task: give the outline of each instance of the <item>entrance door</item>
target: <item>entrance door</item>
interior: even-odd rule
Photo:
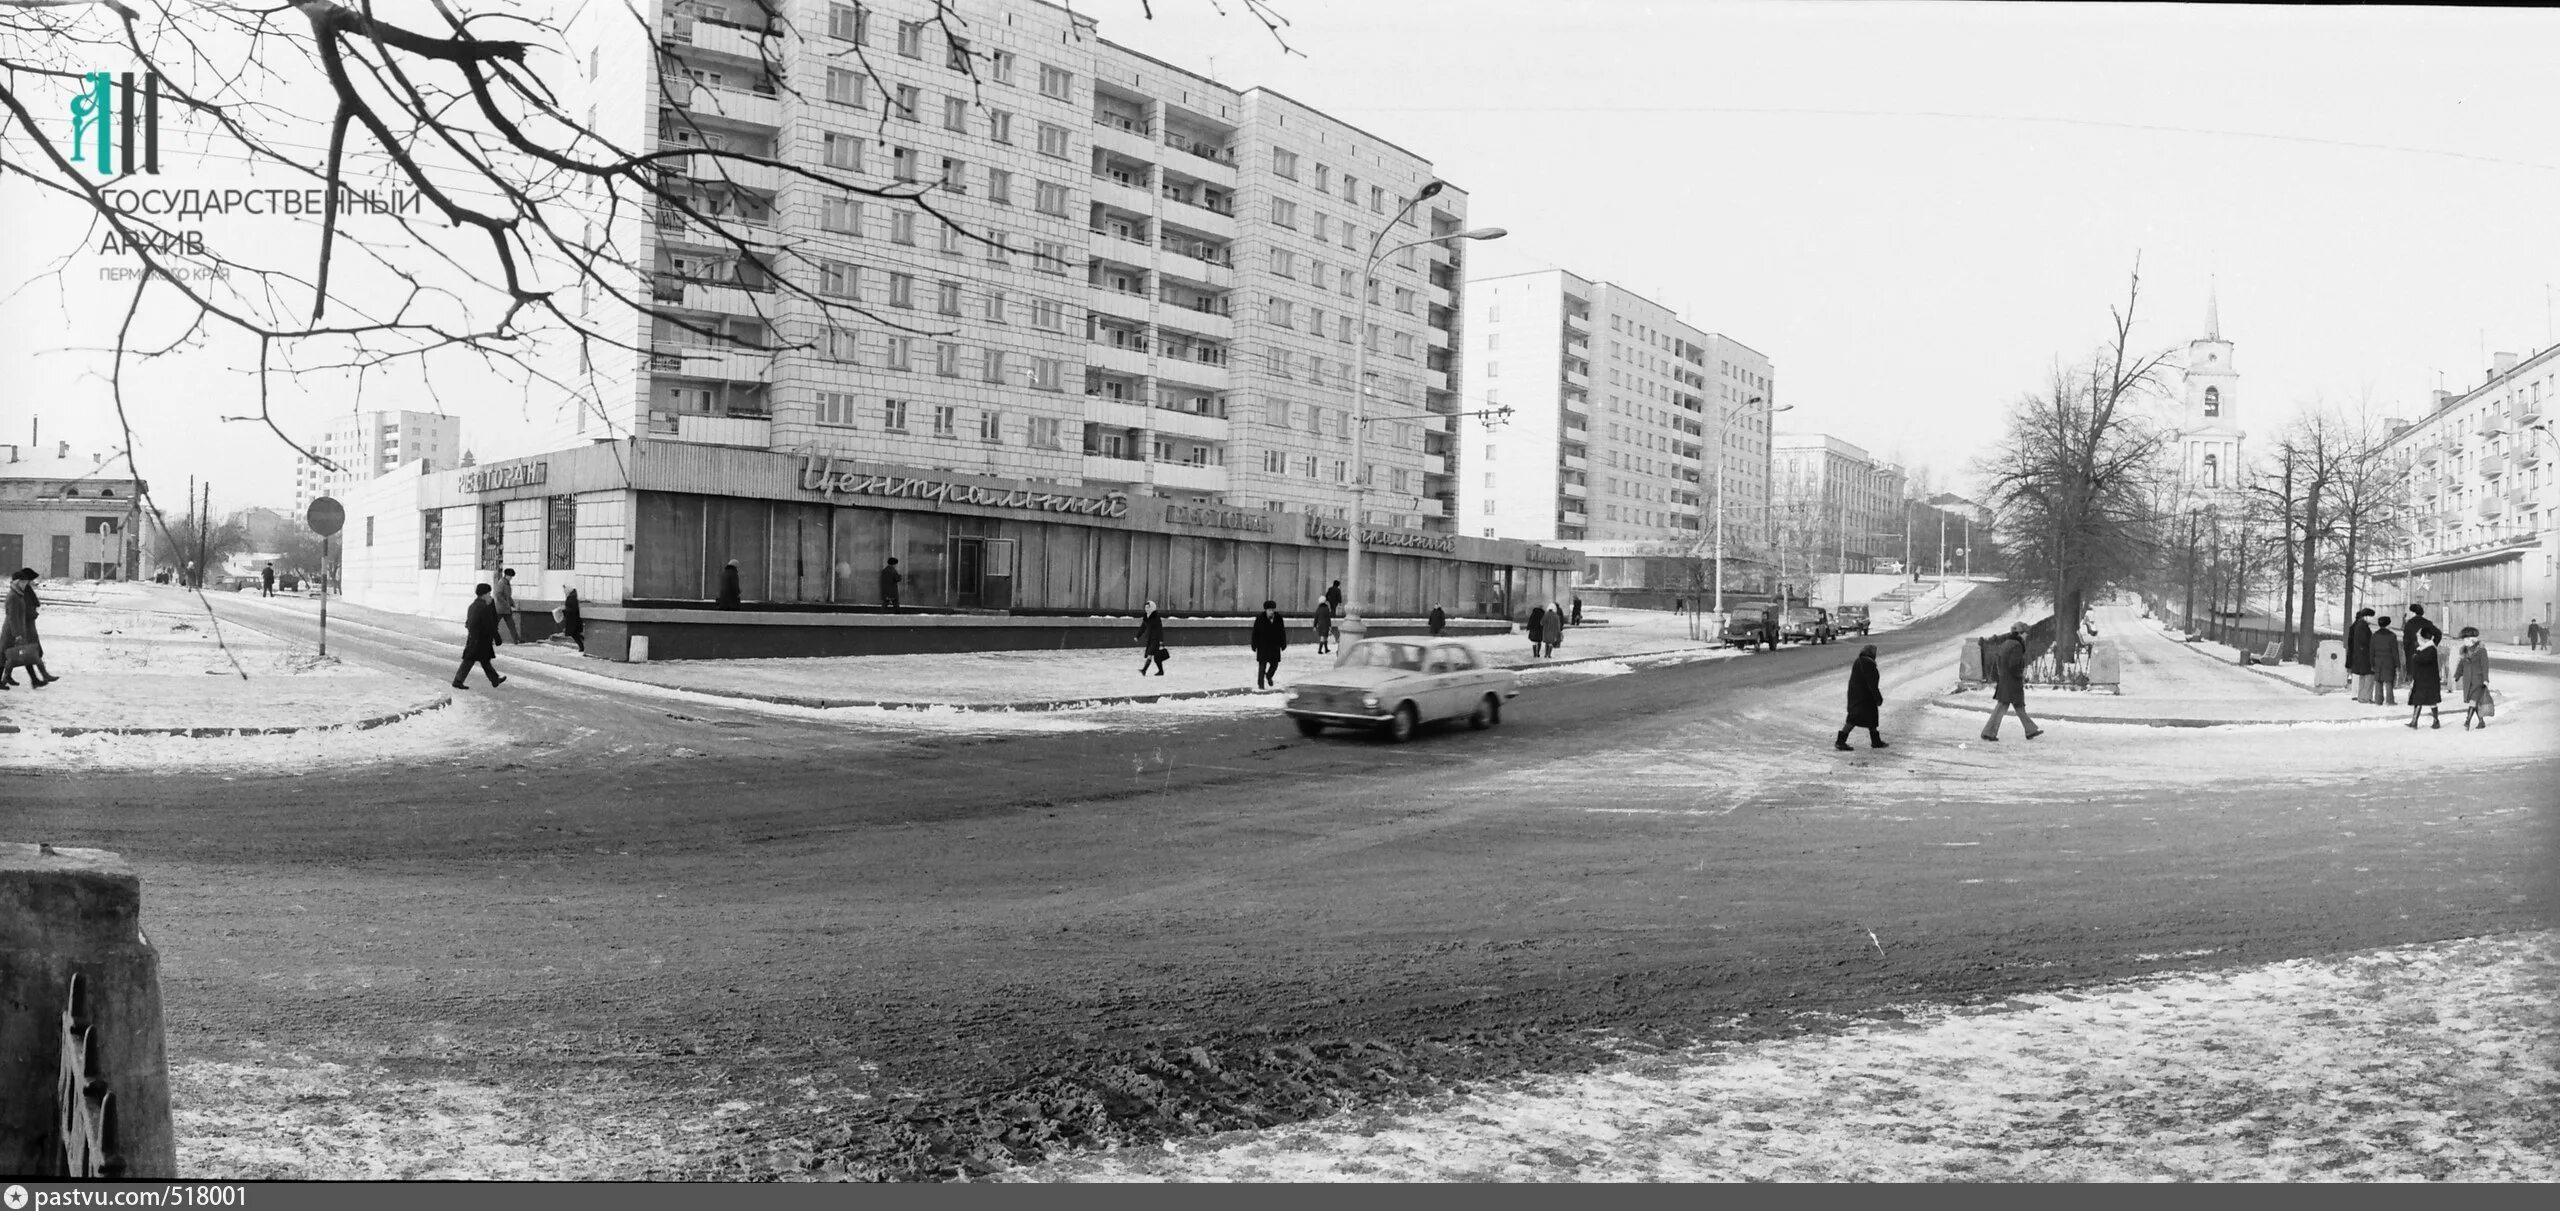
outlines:
[[[982,594],[985,571],[986,539],[971,537],[953,538],[951,597],[955,606],[966,609],[982,608]]]
[[[67,534],[51,535],[49,578],[66,579],[71,578],[72,554],[72,537]]]
[[[0,534],[0,578],[4,578],[22,565],[25,557],[23,536],[18,534]]]

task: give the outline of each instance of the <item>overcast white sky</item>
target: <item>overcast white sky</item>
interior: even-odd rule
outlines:
[[[1426,156],[1472,195],[1473,220],[1513,233],[1476,251],[1477,277],[1554,266],[1627,285],[1770,354],[1793,428],[1825,431],[1959,478],[2011,400],[2099,339],[2138,251],[2145,275],[2140,340],[2178,346],[2200,329],[2209,278],[2219,280],[2223,333],[2238,344],[2243,423],[2263,433],[2299,404],[2320,398],[2414,409],[2432,387],[2476,385],[2492,351],[2526,352],[2553,343],[2552,293],[2560,265],[2560,14],[2553,11],[2201,6],[1277,0],[1300,56],[1287,56],[1230,0],[1223,18],[1204,0],[1156,0],[1150,22],[1132,0],[1084,0],[1112,39],[1236,85],[1269,85]],[[105,343],[114,318],[92,289],[68,300],[48,285],[0,300],[0,440],[22,440],[31,404],[42,408],[46,437],[113,445],[89,355],[48,351]],[[243,426],[210,419],[255,406],[235,379],[180,367],[155,377],[140,454],[161,487],[192,472],[224,481],[227,501],[289,501],[290,456]],[[47,229],[24,186],[0,186],[11,238],[0,253],[0,289],[19,283]],[[486,452],[507,449],[526,407],[520,394],[488,393],[462,406],[468,443]],[[308,424],[344,403],[311,397],[289,405]]]

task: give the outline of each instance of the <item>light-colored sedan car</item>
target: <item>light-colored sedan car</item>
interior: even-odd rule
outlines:
[[[1444,719],[1466,719],[1472,728],[1483,729],[1499,724],[1504,704],[1518,695],[1516,673],[1489,665],[1470,645],[1452,640],[1379,638],[1363,640],[1347,649],[1340,664],[1289,685],[1284,709],[1303,735],[1315,736],[1329,726],[1382,730],[1394,742],[1409,739],[1423,724]]]

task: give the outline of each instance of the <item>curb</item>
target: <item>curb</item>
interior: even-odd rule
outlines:
[[[1131,695],[993,703],[964,703],[925,701],[828,698],[673,685],[566,665],[542,664],[548,667],[656,689],[814,709],[865,707],[891,711],[1020,712],[1032,713],[1276,693],[1281,691],[1238,687]],[[1501,666],[1517,673],[1608,661],[1623,661],[1722,650],[1714,647],[1696,647],[1619,655],[1605,655],[1516,666]]]
[[[289,735],[310,732],[363,731],[382,727],[449,706],[454,700],[449,694],[423,705],[350,723],[264,727],[42,727],[26,728],[0,723],[0,734],[17,734],[63,736],[98,735],[135,736],[172,736],[192,738],[218,738]]]
[[[2038,710],[2033,713],[2036,719],[2087,724],[2164,728],[2269,727],[2327,724],[2350,725],[2399,722],[2395,717],[2384,716],[2319,719],[2290,718],[2237,720],[2166,717],[2127,717],[2078,715]],[[1940,708],[1989,716],[1995,709],[1990,705],[1958,700],[1954,695],[1937,695],[1928,700]]]

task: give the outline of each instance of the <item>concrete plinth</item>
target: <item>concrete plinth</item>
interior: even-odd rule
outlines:
[[[85,1032],[91,1099],[104,1094],[103,1177],[133,1179],[174,1177],[176,1169],[156,956],[139,925],[139,879],[116,853],[92,849],[50,849],[31,844],[0,843],[0,1176],[59,1177],[66,1173],[62,1138],[65,1011],[70,1008],[74,1035]]]

